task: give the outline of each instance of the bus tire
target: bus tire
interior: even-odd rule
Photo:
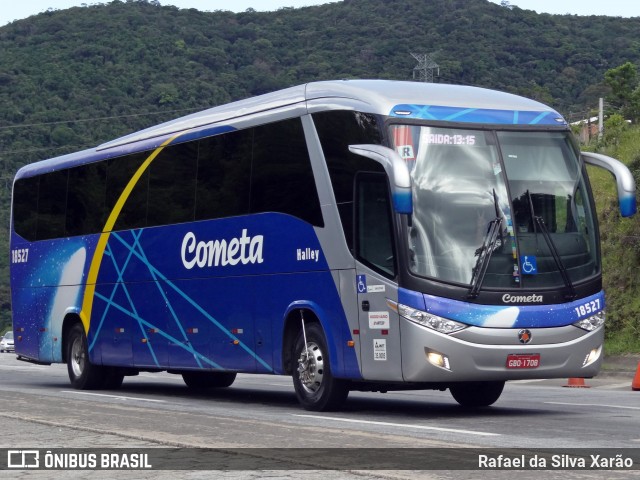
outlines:
[[[182,376],[185,383],[189,388],[194,389],[221,388],[225,388],[231,386],[234,382],[236,378],[236,372],[212,372],[190,371],[188,372],[183,372]]]
[[[70,330],[67,345],[67,361],[68,373],[72,387],[81,390],[98,389],[103,386],[105,379],[103,366],[95,365],[90,363],[88,350],[87,341],[82,323],[76,323]]]
[[[486,381],[482,382],[463,382],[450,386],[449,390],[454,399],[463,407],[486,407],[491,405],[498,400],[503,390],[505,383],[504,381]]]
[[[304,336],[301,330],[296,340],[293,353],[296,364],[293,374],[293,383],[298,400],[306,410],[315,411],[327,411],[339,408],[347,398],[349,391],[347,383],[343,380],[334,378],[331,372],[327,344],[321,326],[317,323],[311,323],[305,326],[307,344],[305,353]]]

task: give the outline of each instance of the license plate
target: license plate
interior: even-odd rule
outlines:
[[[506,367],[508,369],[534,369],[539,367],[540,363],[540,354],[509,354],[507,358]]]

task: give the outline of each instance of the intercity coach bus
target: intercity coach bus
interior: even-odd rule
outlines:
[[[618,161],[600,154],[580,153],[562,116],[548,106],[514,95],[474,87],[374,80],[349,80],[310,83],[203,111],[83,151],[24,166],[17,173],[13,187],[11,234],[11,273],[15,351],[21,359],[41,364],[66,363],[72,386],[79,389],[118,388],[125,377],[147,370],[181,374],[188,388],[229,387],[238,373],[289,374],[302,407],[318,411],[339,408],[351,390],[447,389],[462,406],[489,406],[499,398],[506,380],[595,376],[601,366],[605,310],[597,223],[585,163],[608,169],[616,178],[621,216],[635,214],[635,183],[628,169]]]

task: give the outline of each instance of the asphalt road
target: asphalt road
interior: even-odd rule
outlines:
[[[246,468],[222,461],[215,478],[404,478],[478,478],[478,471],[455,471],[455,460],[443,460],[442,470],[408,471],[392,468],[384,470],[344,471],[297,470],[322,465],[322,448],[342,448],[356,456],[370,448],[388,448],[390,457],[409,448],[422,449],[416,452],[428,452],[433,448],[493,448],[493,453],[519,447],[530,452],[551,448],[562,454],[576,448],[640,452],[640,392],[631,391],[631,377],[611,375],[585,381],[590,388],[565,388],[567,379],[508,383],[501,398],[493,407],[476,410],[461,409],[446,391],[409,391],[384,394],[352,392],[342,411],[326,413],[306,412],[297,405],[290,377],[239,375],[233,386],[227,389],[193,393],[186,388],[180,376],[148,373],[126,378],[122,388],[116,391],[78,391],[70,388],[65,365],[40,366],[18,361],[13,354],[0,354],[0,448],[152,448],[163,447],[206,448],[215,450],[261,448],[275,463],[247,460]],[[576,471],[526,471],[518,472],[518,478],[640,478],[640,471]],[[213,478],[211,472],[194,471],[92,472],[90,478]],[[51,472],[0,471],[2,478],[51,478]],[[55,478],[87,478],[88,471],[58,471]],[[491,478],[513,478],[514,471],[491,471]]]

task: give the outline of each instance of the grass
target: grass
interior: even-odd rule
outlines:
[[[632,353],[640,353],[640,340],[637,335],[632,335],[623,331],[619,331],[610,335],[608,333],[604,346],[605,356],[610,355],[618,355]]]
[[[615,180],[607,171],[588,166],[588,173],[595,199],[600,229],[603,277],[603,287],[606,293],[607,313],[607,336],[604,351],[608,354],[640,353],[640,222],[637,216],[623,219],[619,214]],[[640,186],[640,127],[630,127],[625,130],[614,144],[598,149],[599,152],[614,157],[626,164],[633,171],[636,181]]]

